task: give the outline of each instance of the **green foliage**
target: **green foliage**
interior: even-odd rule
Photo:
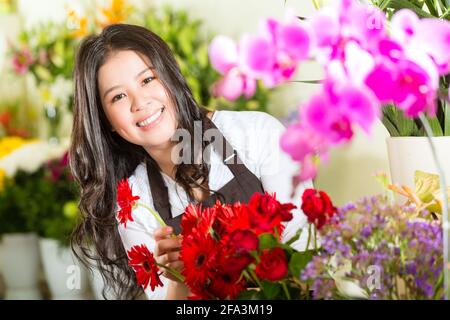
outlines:
[[[76,223],[77,213],[73,214],[73,202],[76,201],[78,193],[75,183],[71,181],[68,175],[68,171],[62,173],[60,177],[55,180],[51,178],[49,169],[46,165],[33,173],[28,173],[24,171],[18,171],[13,179],[6,180],[3,190],[0,195],[0,234],[10,233],[35,232],[42,237],[55,239],[64,245],[68,245],[70,235]]]
[[[392,18],[393,14],[402,9],[409,9],[413,11],[421,18],[438,18],[450,20],[450,6],[446,0],[372,0],[372,3],[377,6],[385,12],[388,18]],[[426,134],[422,125],[419,121],[405,117],[402,111],[397,109],[391,105],[383,107],[383,117],[382,121],[391,136],[395,137],[402,136],[425,136]],[[437,103],[437,113],[435,118],[427,117],[433,132],[434,136],[450,136],[450,105],[448,101],[448,92],[450,80],[448,76],[440,78],[440,86]]]
[[[20,42],[27,45],[27,46],[34,56],[35,62],[30,65],[30,71],[36,79],[38,85],[45,83],[53,83],[57,76],[62,76],[67,79],[71,78],[74,65],[74,49],[77,43],[77,39],[71,36],[70,32],[64,24],[58,24],[54,22],[42,23],[27,31],[22,31],[19,35]]]

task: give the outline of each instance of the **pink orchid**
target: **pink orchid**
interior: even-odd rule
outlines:
[[[327,141],[319,134],[315,131],[299,123],[295,123],[290,125],[283,134],[280,140],[280,145],[281,149],[290,155],[293,160],[298,161],[302,161],[310,154],[320,154],[326,150],[327,146]]]
[[[316,13],[306,22],[308,30],[311,32],[313,45],[313,52],[320,64],[326,65],[329,61],[336,59],[341,60],[345,60],[345,49],[348,42],[354,41],[365,50],[371,52],[376,50],[378,42],[386,36],[385,22],[386,18],[382,11],[374,7],[360,4],[355,1],[347,0],[343,0],[333,7],[327,7],[320,10]]]
[[[273,19],[267,19],[262,23],[260,35],[246,35],[242,37],[240,44],[240,66],[244,73],[258,79],[261,79],[266,87],[273,87],[284,81],[291,79],[295,73],[299,62],[306,59],[309,55],[310,41],[310,37],[306,29],[302,27],[297,18],[291,18],[288,22],[283,24]]]
[[[405,111],[406,116],[415,117],[425,110],[429,115],[435,115],[436,105],[435,99],[436,97],[436,88],[426,71],[418,65],[411,61],[405,60],[399,61],[394,65],[386,62],[378,64],[368,76],[366,80],[366,85],[370,88],[380,101],[385,103],[392,102]]]
[[[213,85],[212,92],[214,96],[220,96],[230,101],[234,101],[243,95],[247,98],[251,98],[254,94],[256,90],[256,80],[246,76],[237,69],[239,68],[232,68],[227,72],[223,78],[218,81]]]
[[[440,76],[450,72],[450,22],[442,19],[419,19],[415,13],[409,10],[404,9],[397,12],[392,18],[391,26],[392,30],[391,34],[393,39],[399,42],[413,58],[418,53],[427,54],[433,61]],[[419,61],[414,61],[420,63]]]
[[[217,36],[212,42],[209,48],[209,57],[214,68],[225,76],[213,85],[212,92],[214,96],[220,96],[230,101],[234,101],[243,95],[247,98],[249,98],[253,96],[256,90],[256,80],[242,73],[238,67],[238,47],[232,39],[224,36]]]

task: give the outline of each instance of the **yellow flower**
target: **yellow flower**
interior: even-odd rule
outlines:
[[[98,24],[103,28],[111,24],[115,24],[120,23],[126,20],[131,13],[132,7],[126,3],[126,0],[111,0],[111,4],[109,7],[105,7],[101,8],[101,13],[103,17],[102,21],[97,21]]]
[[[6,176],[6,175],[5,171],[0,168],[0,193],[3,189],[4,180]]]
[[[81,17],[74,11],[76,10],[69,10],[68,15],[70,27],[73,30],[70,35],[74,38],[81,38],[87,35],[88,34],[88,30],[87,26],[88,26],[86,17]]]
[[[0,159],[9,154],[20,147],[28,142],[28,141],[20,137],[10,136],[8,136],[1,139],[0,140]]]

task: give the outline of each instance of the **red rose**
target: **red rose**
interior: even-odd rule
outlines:
[[[286,221],[290,221],[292,218],[291,210],[297,207],[290,203],[282,204],[276,200],[276,196],[274,194],[273,196],[266,192],[265,194],[256,193],[252,195],[247,207],[248,209],[252,228],[259,234],[266,232],[273,232],[275,227],[277,230],[280,235],[284,227],[280,222]]]
[[[275,248],[270,251],[265,251],[260,257],[260,263],[257,265],[255,270],[256,274],[260,279],[272,281],[276,281],[281,279],[285,277],[288,273],[288,264],[286,255],[283,249],[279,248]]]
[[[247,253],[250,251],[257,250],[259,244],[259,240],[255,233],[249,230],[236,230],[231,234],[230,239],[230,245],[235,248],[236,252],[241,253]]]
[[[117,186],[117,203],[120,209],[118,215],[119,221],[126,227],[127,221],[134,221],[132,215],[132,210],[137,200],[141,198],[138,196],[133,196],[131,188],[127,179],[122,179]]]
[[[308,217],[308,221],[316,225],[317,229],[321,229],[327,222],[337,211],[336,207],[334,207],[329,197],[326,193],[322,191],[318,191],[314,189],[306,189],[302,196],[302,205],[301,207],[304,213]]]
[[[137,245],[132,247],[128,254],[129,260],[129,264],[134,270],[136,274],[137,284],[142,286],[145,290],[150,283],[150,285],[152,292],[158,286],[164,286],[160,279],[159,267],[157,266],[153,255],[145,245]]]

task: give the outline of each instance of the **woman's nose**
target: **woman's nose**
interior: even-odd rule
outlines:
[[[136,97],[134,98],[132,103],[131,110],[133,112],[137,112],[146,108],[151,104],[151,100],[147,97],[141,96],[140,97]]]

